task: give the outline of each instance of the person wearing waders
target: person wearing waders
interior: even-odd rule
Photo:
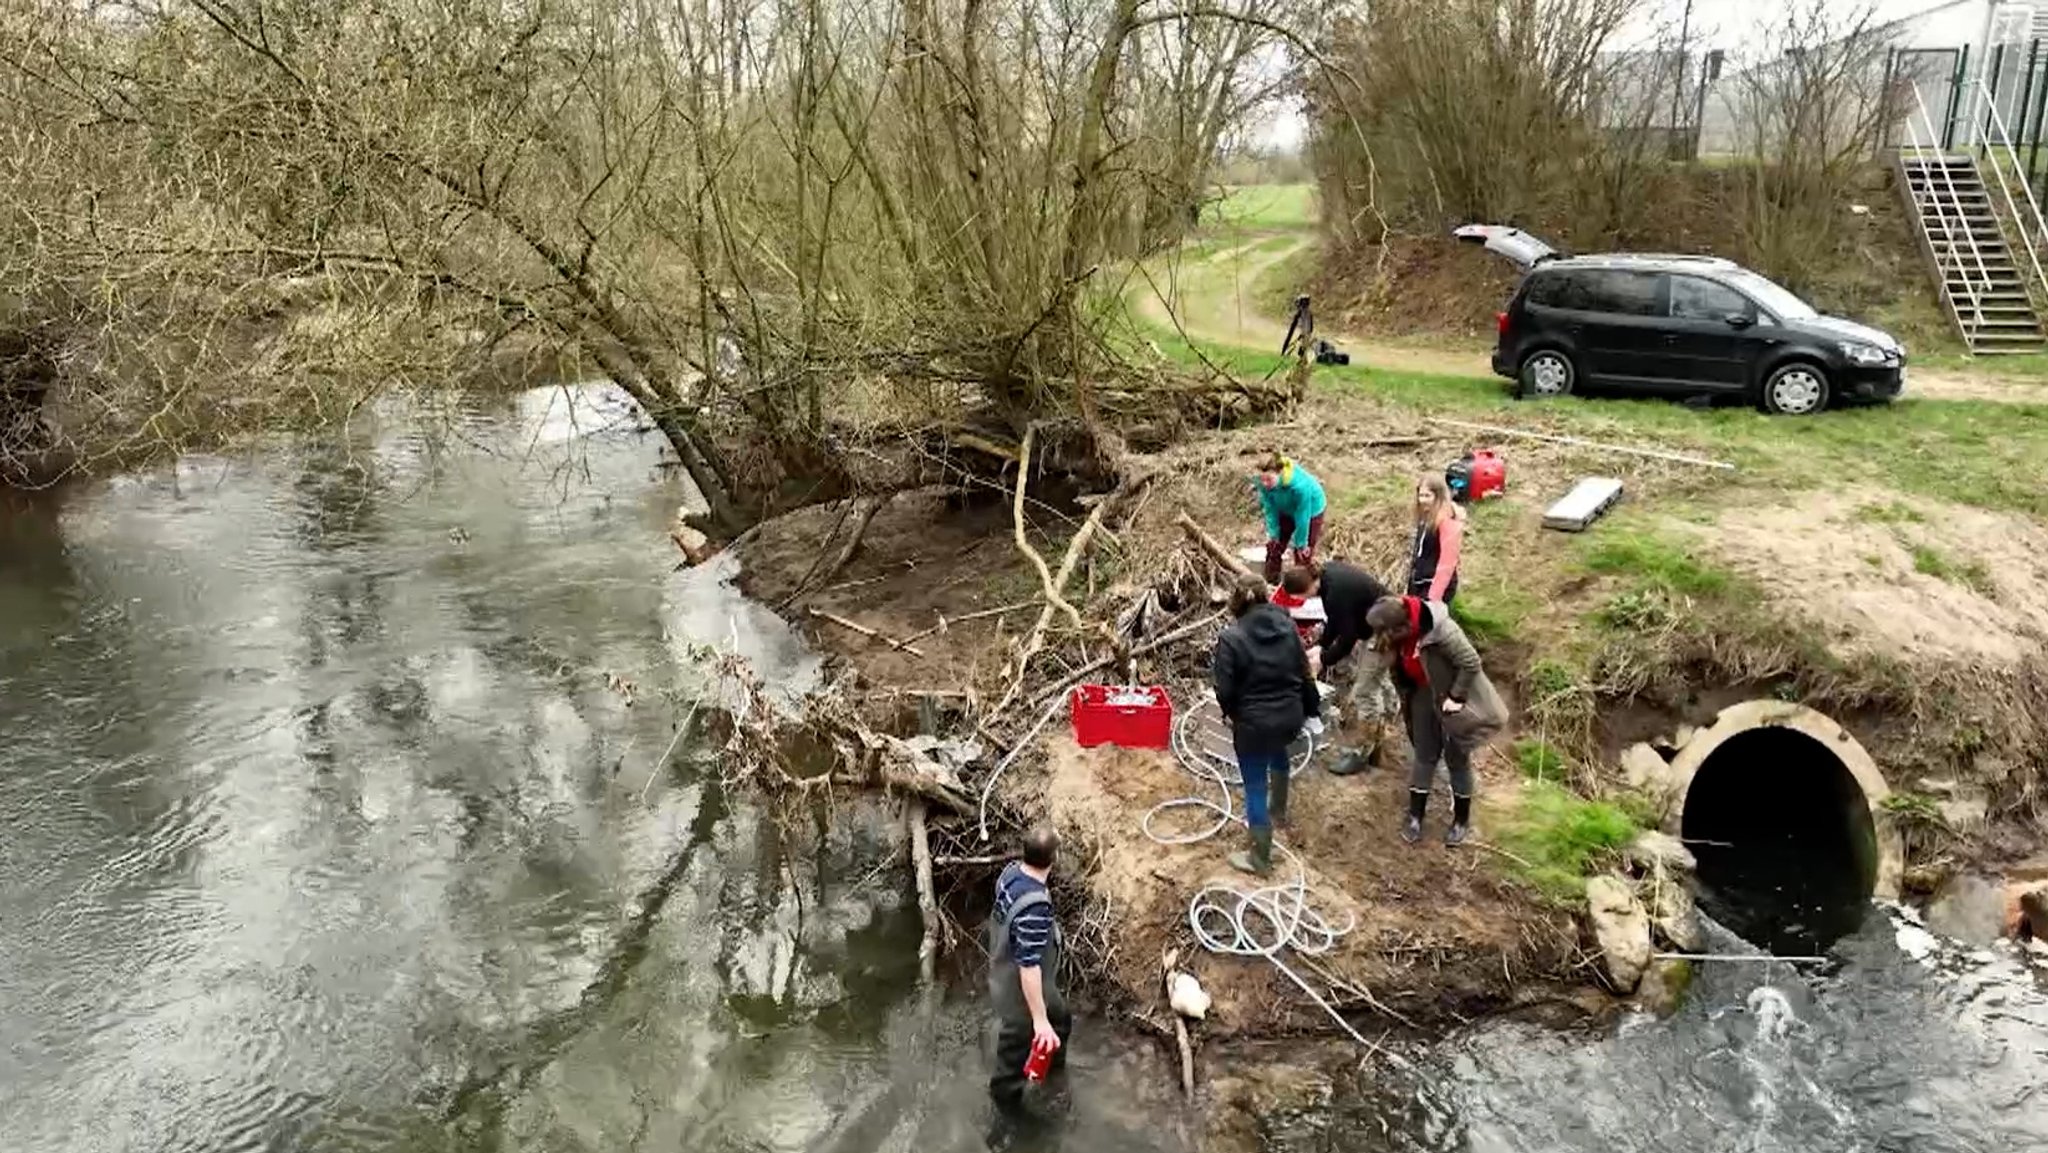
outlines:
[[[1283,587],[1295,595],[1320,598],[1327,619],[1317,642],[1309,651],[1312,672],[1321,677],[1343,665],[1362,641],[1369,642],[1373,635],[1367,616],[1372,606],[1391,592],[1370,573],[1356,566],[1336,561],[1293,568],[1283,578]],[[1359,773],[1377,762],[1386,738],[1387,723],[1398,714],[1399,697],[1383,662],[1369,655],[1351,663],[1349,689],[1339,712],[1345,727],[1356,727],[1362,744],[1343,753],[1328,771],[1342,777]]]
[[[1430,474],[1419,479],[1415,497],[1415,524],[1411,547],[1409,580],[1406,593],[1429,603],[1451,604],[1457,594],[1465,511],[1455,503],[1442,476]]]
[[[1280,582],[1284,562],[1290,551],[1295,565],[1311,564],[1322,537],[1327,500],[1318,479],[1290,459],[1277,453],[1269,454],[1258,467],[1258,490],[1267,538],[1263,578],[1269,587]]]
[[[1407,596],[1382,599],[1369,612],[1370,624],[1390,652],[1394,679],[1402,694],[1402,711],[1413,751],[1409,789],[1409,808],[1401,836],[1411,845],[1421,840],[1427,805],[1439,762],[1447,767],[1453,794],[1453,817],[1444,842],[1453,848],[1468,840],[1471,830],[1471,805],[1477,787],[1472,765],[1473,754],[1506,725],[1506,708],[1484,672],[1479,655],[1444,605]]]
[[[1320,714],[1320,700],[1306,650],[1290,615],[1272,602],[1266,583],[1254,575],[1241,577],[1229,596],[1229,609],[1235,621],[1219,636],[1212,660],[1213,683],[1220,710],[1232,729],[1233,747],[1242,777],[1249,850],[1230,855],[1231,866],[1260,877],[1270,873],[1274,823],[1285,824],[1290,783],[1289,747],[1300,734],[1307,720]]]
[[[1064,941],[1055,920],[1047,883],[1057,850],[1057,834],[1048,826],[1037,826],[1024,836],[1022,859],[1008,863],[997,879],[995,902],[988,928],[989,984],[998,1030],[990,1092],[1001,1114],[1015,1119],[1023,1111],[1027,1081],[1024,1070],[1035,1044],[1052,1050],[1051,1073],[1058,1073],[1064,1066],[1066,1041],[1071,1031],[1071,1017],[1057,981]]]

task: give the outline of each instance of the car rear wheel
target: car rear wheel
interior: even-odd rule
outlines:
[[[1558,350],[1538,350],[1526,358],[1521,367],[1519,378],[1520,395],[1526,398],[1549,398],[1565,396],[1572,392],[1576,383],[1576,369],[1569,357]]]
[[[1774,370],[1764,383],[1761,400],[1766,411],[1775,415],[1802,416],[1818,413],[1826,407],[1830,396],[1830,388],[1826,373],[1819,366],[1797,361]]]

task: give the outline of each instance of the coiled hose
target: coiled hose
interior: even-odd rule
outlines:
[[[1310,957],[1329,953],[1356,925],[1348,912],[1340,925],[1310,904],[1312,892],[1301,857],[1276,840],[1275,845],[1293,866],[1294,880],[1251,887],[1220,883],[1205,884],[1189,903],[1189,926],[1202,947],[1213,954],[1266,958],[1359,1044],[1378,1050],[1281,957],[1286,948]],[[1198,723],[1214,713],[1214,701],[1204,701],[1177,716],[1172,736],[1172,749],[1184,771],[1215,786],[1221,801],[1195,796],[1172,799],[1151,808],[1141,821],[1147,838],[1165,846],[1203,842],[1233,825],[1244,827],[1243,817],[1234,809],[1232,787],[1243,782],[1234,760],[1202,745],[1193,734]],[[1164,812],[1193,809],[1212,815],[1214,821],[1197,832],[1165,835],[1154,830],[1152,822]],[[1315,738],[1310,735],[1290,756],[1290,777],[1298,776],[1313,758]]]

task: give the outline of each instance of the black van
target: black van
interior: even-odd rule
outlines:
[[[1893,336],[1867,326],[1821,315],[1791,292],[1752,271],[1720,258],[1666,254],[1616,254],[1561,257],[1549,246],[1516,228],[1468,224],[1453,235],[1507,257],[1528,270],[1505,312],[1499,314],[1493,371],[1516,381],[1523,397],[1549,397],[1603,388],[1684,396],[1736,397],[1777,415],[1809,415],[1836,403],[1888,401],[1903,393],[1906,350]]]

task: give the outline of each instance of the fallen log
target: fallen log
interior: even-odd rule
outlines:
[[[990,867],[1005,864],[1012,858],[1008,854],[988,854],[979,856],[934,856],[933,861],[934,867],[943,868]]]
[[[1017,546],[1040,575],[1045,604],[1022,645],[1010,687],[988,715],[998,716],[1021,695],[1031,662],[1044,648],[1044,636],[1056,612],[1065,612],[1078,630],[1088,627],[1076,608],[1065,599],[1063,592],[1103,526],[1105,515],[1134,489],[1121,488],[1096,503],[1081,528],[1069,542],[1057,574],[1052,573],[1026,536],[1023,509],[1032,435],[1028,430],[1021,451],[1021,463],[1013,508],[1013,532]],[[1118,643],[1113,631],[1104,626],[1097,628],[1113,646]],[[1137,482],[1139,488],[1149,487],[1149,477]]]
[[[912,799],[907,806],[913,865],[915,874],[919,906],[924,928],[918,951],[921,979],[927,986],[933,982],[941,928],[940,917],[932,874],[933,865],[928,832],[926,806],[922,800]]]
[[[906,638],[904,643],[911,643],[945,631],[952,626],[1023,611],[1039,604],[1034,600],[973,612],[950,618],[940,615],[938,624]]]
[[[1064,598],[1063,591],[1077,564],[1100,525],[1103,515],[1112,502],[1104,501],[1095,507],[1068,547],[1057,578],[1048,568],[1043,558],[1029,542],[1025,529],[1024,503],[1035,430],[1027,430],[1020,449],[1019,468],[1013,507],[1013,532],[1017,545],[1039,576],[1046,605],[1027,640],[1024,653],[1019,662],[1019,675],[1042,641],[1042,635],[1056,610],[1065,613],[1077,629],[1085,628],[1085,622],[1075,607]]]
[[[776,606],[779,612],[832,580],[844,569],[860,546],[873,519],[893,498],[893,493],[858,497],[843,507],[838,521],[820,544],[821,548],[836,536],[849,517],[853,523],[838,551],[827,560],[827,554],[821,552],[794,588]]]
[[[1428,418],[1429,422],[1441,426],[1502,436],[1514,437],[1689,465],[1731,472],[1737,470],[1734,464],[1691,455],[1601,442],[1576,437],[1539,433],[1513,428],[1480,424],[1444,418]]]
[[[1242,560],[1219,542],[1190,517],[1184,510],[1176,514],[1176,523],[1200,550],[1225,569],[1241,576],[1251,576],[1256,575]]]

